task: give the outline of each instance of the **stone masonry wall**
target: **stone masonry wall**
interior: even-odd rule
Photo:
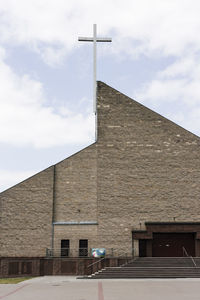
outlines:
[[[98,141],[72,156],[0,194],[1,215],[0,248],[0,256],[45,256],[45,248],[51,248],[52,220],[56,223],[63,222],[97,222],[99,225],[54,225],[54,247],[59,249],[61,239],[70,239],[70,249],[78,249],[79,239],[88,239],[90,248],[97,247],[114,248],[114,255],[125,253],[131,254],[132,248],[132,230],[145,229],[144,223],[149,221],[160,222],[173,222],[175,217],[178,222],[187,222],[199,221],[200,209],[199,201],[200,197],[200,187],[199,183],[200,173],[200,139],[196,136],[103,83],[98,81]]]
[[[76,223],[85,222],[97,222],[97,157],[96,144],[92,144],[92,145],[64,160],[56,165],[55,180],[55,185],[54,222],[78,222]],[[71,256],[77,256],[79,247],[79,239],[88,239],[88,249],[95,247],[97,235],[97,225],[54,225],[54,244],[55,252],[60,253],[61,241],[63,239],[70,239],[70,248]]]
[[[51,247],[51,240],[53,192],[53,166],[39,173],[34,176],[11,188],[0,194],[0,200],[1,206],[0,217],[0,256],[13,257],[20,257],[24,256],[28,257],[35,256],[45,256],[46,252],[46,247]]]
[[[83,221],[97,221],[97,170],[96,147],[95,143],[72,156],[64,160],[56,165],[55,182],[55,209],[54,222],[67,222],[74,221],[78,222]]]
[[[175,217],[177,221],[199,221],[200,209],[200,187],[199,183],[200,173],[200,139],[191,133],[156,113],[150,110],[103,83],[98,82],[98,161],[97,165],[98,175],[97,179],[98,217],[98,236],[99,246],[121,248],[120,252],[132,250],[132,230],[139,229],[145,229],[144,221],[169,221],[173,222]]]
[[[87,239],[88,241],[88,249],[90,254],[91,252],[91,248],[94,248],[98,244],[97,239],[97,225],[56,225],[55,228],[55,239],[54,244],[56,257],[60,255],[61,241],[63,239],[69,239],[70,241],[70,256],[77,257],[79,254],[79,240],[82,239]]]

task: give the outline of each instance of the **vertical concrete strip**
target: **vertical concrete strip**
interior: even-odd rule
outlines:
[[[102,283],[103,282],[98,282],[98,300],[104,300],[103,288]]]
[[[134,239],[133,241],[134,249],[133,247],[134,251],[134,255],[135,257],[139,257],[139,240],[138,239]]]
[[[52,198],[53,203],[52,208],[52,237],[51,246],[53,252],[54,246],[54,223],[55,219],[54,221],[55,207],[55,188],[56,172],[56,165],[54,165],[53,170],[53,198],[52,196],[53,200]]]

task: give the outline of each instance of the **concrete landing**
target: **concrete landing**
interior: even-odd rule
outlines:
[[[0,285],[0,299],[11,300],[59,300],[123,300],[167,300],[171,299],[180,300],[199,300],[200,290],[200,279],[122,279],[94,280],[96,281],[76,279],[75,277],[61,276],[46,276],[32,279],[28,281],[25,281],[15,285]]]

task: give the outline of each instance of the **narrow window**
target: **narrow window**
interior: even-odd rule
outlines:
[[[61,240],[61,256],[63,256],[68,257],[69,255],[70,241],[71,240]]]
[[[79,256],[82,257],[87,257],[88,255],[88,240],[84,239],[85,240],[79,240]]]

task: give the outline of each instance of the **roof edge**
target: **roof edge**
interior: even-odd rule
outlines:
[[[97,81],[97,88],[103,86],[107,87],[111,89],[117,93],[119,93],[127,98],[131,101],[133,101],[138,105],[152,113],[165,120],[168,122],[169,122],[174,126],[183,130],[189,134],[194,136],[194,137],[200,141],[200,136],[192,132],[178,124],[164,116],[148,107],[142,104],[136,100],[114,88],[105,83],[101,81]],[[98,88],[97,90],[97,96],[98,94]]]
[[[55,164],[53,164],[46,168],[41,170],[42,171],[40,171],[25,179],[4,190],[1,193],[0,191],[0,196],[5,192],[6,192],[11,189],[34,177],[41,173],[46,171],[51,168],[52,168],[66,160],[69,159],[74,156],[78,154],[88,148],[92,146],[98,142],[95,142],[91,144],[76,152],[60,161]]]

